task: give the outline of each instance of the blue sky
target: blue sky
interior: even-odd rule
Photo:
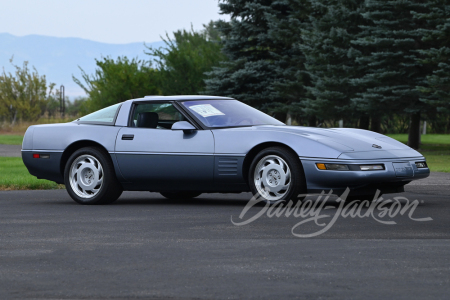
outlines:
[[[77,37],[102,42],[119,44],[137,42],[152,42],[161,40],[159,36],[184,28],[191,28],[191,22],[195,30],[201,29],[203,24],[207,23],[211,20],[222,19],[229,20],[228,16],[219,15],[218,0],[83,0],[0,0],[0,32],[8,33],[18,36],[33,34],[61,37]]]

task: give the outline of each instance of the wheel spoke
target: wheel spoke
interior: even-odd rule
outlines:
[[[262,175],[263,171],[269,166],[262,166],[259,170],[261,175]]]
[[[99,179],[98,179],[95,185],[96,186],[101,185],[103,182],[103,177]]]
[[[287,170],[286,169],[285,174],[286,178],[290,178],[291,175],[290,170],[288,167]]]
[[[287,190],[288,189],[290,185],[288,184],[280,186],[280,190]]]
[[[82,190],[83,194],[86,194],[86,190],[83,186],[79,185],[80,189]]]

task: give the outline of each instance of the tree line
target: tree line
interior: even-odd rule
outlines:
[[[399,0],[389,1],[355,0],[223,0],[219,2],[220,13],[231,16],[229,22],[220,21],[212,22],[201,32],[181,30],[174,33],[174,38],[165,38],[166,47],[159,49],[148,49],[147,54],[157,58],[153,63],[120,58],[116,61],[106,58],[97,62],[99,69],[95,76],[83,75],[93,109],[144,94],[208,94],[234,97],[275,116],[282,121],[289,119],[300,125],[319,126],[336,126],[338,120],[343,120],[346,127],[357,127],[380,132],[409,130],[409,146],[418,148],[421,120],[428,120],[435,132],[450,132],[449,66],[450,8],[448,0]],[[126,64],[128,69],[108,70],[113,66]],[[132,74],[137,71],[148,74],[141,78]],[[108,79],[109,75],[122,81]],[[120,97],[116,94],[129,90]]]
[[[206,93],[232,96],[259,107],[278,112],[283,120],[286,114],[294,115],[300,123],[315,126],[326,121],[341,120],[351,126],[382,132],[381,125],[399,117],[409,117],[409,145],[416,149],[419,145],[421,119],[435,120],[441,117],[446,123],[448,133],[450,122],[449,60],[450,0],[401,0],[385,1],[363,0],[257,0],[253,1],[227,0],[219,4],[222,13],[232,16],[229,23],[217,23],[218,29],[224,35],[222,51],[229,60],[210,71],[206,80]]]
[[[206,73],[212,70],[212,68],[228,58],[221,52],[222,46],[220,39],[220,34],[214,22],[205,25],[203,30],[197,32],[193,30],[179,30],[173,33],[173,38],[167,34],[163,39],[166,47],[156,48],[146,47],[144,52],[149,55],[148,60],[140,60],[136,58],[119,57],[115,59],[107,56],[96,60],[97,68],[95,74],[88,74],[81,69],[82,73],[81,79],[73,77],[74,81],[85,90],[88,96],[88,100],[85,105],[86,111],[94,111],[104,107],[130,99],[142,97],[146,95],[193,95],[202,93],[205,89],[205,83]]]
[[[157,49],[147,47],[145,53],[149,55],[145,60],[122,57],[117,58],[105,57],[96,60],[97,68],[94,74],[87,74],[83,71],[80,79],[73,78],[87,93],[88,99],[78,105],[80,113],[87,113],[122,101],[149,95],[206,94],[233,97],[268,113],[280,120],[299,125],[335,127],[341,119],[346,127],[356,127],[381,132],[409,132],[409,145],[416,149],[419,145],[421,120],[427,120],[429,129],[435,132],[450,133],[450,42],[450,0],[392,0],[388,1],[356,0],[219,0],[220,14],[231,16],[229,22],[219,20],[205,25],[202,31],[179,30],[164,38],[165,46]],[[0,111],[12,118],[13,114],[5,104]],[[46,99],[54,98],[51,93],[34,92]],[[8,76],[0,77],[0,94],[2,80]]]

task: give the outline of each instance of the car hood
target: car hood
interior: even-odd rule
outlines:
[[[404,144],[386,136],[371,131],[351,128],[322,128],[293,126],[255,126],[253,130],[266,130],[271,131],[284,132],[310,139],[326,145],[343,152],[362,151],[397,150],[413,150]]]

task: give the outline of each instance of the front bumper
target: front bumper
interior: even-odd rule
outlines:
[[[417,157],[401,159],[395,158],[396,159],[356,160],[330,159],[308,158],[300,157],[305,173],[308,193],[319,193],[323,191],[328,192],[332,189],[334,194],[341,194],[346,188],[350,188],[352,195],[359,195],[370,194],[378,190],[384,193],[392,193],[403,192],[403,186],[411,181],[428,177],[430,173],[429,168],[417,168],[415,162],[421,161],[425,161],[425,157]],[[347,171],[321,170],[317,168],[316,163],[358,165],[384,164],[385,170],[367,171],[357,171],[351,170]],[[411,165],[412,171],[405,176],[393,168],[400,164]]]

